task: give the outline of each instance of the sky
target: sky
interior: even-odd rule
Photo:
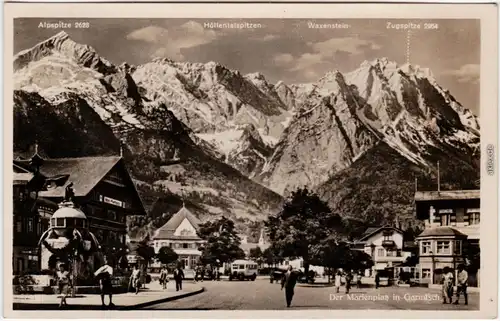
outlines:
[[[385,57],[400,64],[406,63],[408,59],[411,64],[429,68],[440,85],[445,88],[465,107],[479,115],[480,20],[435,20],[339,19],[255,19],[251,20],[219,19],[55,19],[23,18],[14,20],[14,53],[27,49],[63,30],[76,42],[90,45],[103,57],[116,64],[124,62],[136,65],[145,63],[156,57],[164,57],[179,61],[200,62],[214,61],[244,73],[261,72],[271,84],[281,80],[288,84],[314,82],[329,71],[336,70],[348,72],[358,68],[363,61]],[[209,23],[254,23],[253,28],[220,28]],[[56,23],[60,21],[73,24],[72,28],[60,29],[42,28],[40,22]],[[388,24],[405,24],[409,22],[420,24],[421,29],[408,30],[388,28]],[[326,29],[310,28],[310,23],[327,24],[343,24],[349,28]],[[75,28],[75,22],[89,21],[88,28]],[[439,28],[424,30],[424,23],[436,24]]]

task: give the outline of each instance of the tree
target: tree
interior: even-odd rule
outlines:
[[[151,260],[155,255],[155,253],[154,248],[145,243],[141,243],[137,249],[137,251],[138,255],[142,257],[146,262],[146,266],[148,265]]]
[[[347,270],[364,270],[369,268],[374,265],[371,256],[363,251],[359,250],[351,249],[349,243],[330,237],[322,241],[318,246],[313,249],[312,263],[332,269],[337,269],[341,268]]]
[[[161,247],[157,255],[158,260],[162,263],[166,265],[176,261],[178,259],[178,255],[172,248],[168,247]]]
[[[283,261],[283,258],[279,256],[279,250],[272,246],[264,250],[263,255],[262,253],[263,261],[270,266],[273,266]]]
[[[260,247],[254,247],[256,248],[251,248],[249,251],[249,258],[254,261],[258,263],[259,265],[262,264],[263,258],[263,253]]]
[[[345,236],[344,225],[339,215],[333,214],[327,204],[323,201],[315,194],[310,192],[306,187],[292,192],[288,200],[284,203],[283,208],[277,215],[268,217],[270,218],[265,222],[269,236],[274,247],[279,250],[279,256],[292,258],[301,257],[304,263],[304,271],[307,278],[309,269],[314,252],[319,244],[329,237],[336,239]]]
[[[212,222],[207,222],[201,225],[199,231],[199,236],[207,242],[200,248],[202,254],[200,260],[205,264],[211,264],[215,265],[232,262],[237,259],[241,259],[245,257],[245,254],[240,247],[240,239],[235,230],[235,225],[233,221],[224,217]]]

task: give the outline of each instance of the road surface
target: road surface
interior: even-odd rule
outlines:
[[[462,301],[460,305],[443,304],[438,290],[423,288],[384,287],[379,289],[369,288],[352,288],[349,297],[344,293],[346,289],[342,287],[338,295],[333,287],[319,286],[314,287],[296,286],[291,309],[381,309],[394,310],[398,309],[419,310],[479,310],[479,294],[475,293],[469,294],[469,305],[465,306]],[[199,284],[207,289],[203,293],[183,299],[147,307],[146,309],[161,310],[247,310],[286,309],[284,294],[281,290],[281,286],[275,283],[271,285],[268,279],[259,279],[255,281],[205,281]]]

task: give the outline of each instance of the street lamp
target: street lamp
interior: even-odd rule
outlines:
[[[433,251],[432,250],[428,253],[430,253],[432,262],[431,269],[431,284],[434,284],[434,276],[435,264],[435,260]]]

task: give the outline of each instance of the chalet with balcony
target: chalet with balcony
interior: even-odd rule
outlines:
[[[43,186],[38,193],[38,197],[57,204],[63,201],[69,188],[72,190],[72,200],[86,215],[88,219],[90,230],[97,238],[103,250],[112,252],[125,249],[126,227],[126,215],[145,215],[145,209],[134,184],[126,168],[123,158],[114,156],[102,157],[59,158],[55,159],[37,156],[38,161],[36,169],[32,161],[19,159],[14,161],[14,166],[23,170],[27,173],[38,173],[45,177]],[[48,219],[51,215],[50,211],[41,214]],[[55,221],[56,226],[65,222]]]
[[[369,227],[359,239],[354,242],[353,248],[363,251],[371,256],[374,264],[372,268],[365,271],[365,276],[369,277],[373,276],[380,271],[387,271],[389,274],[396,267],[404,263],[411,253],[403,250],[403,231],[394,227],[387,226],[383,227]]]
[[[421,271],[421,283],[437,284],[441,281],[442,268],[449,267],[456,270],[459,264],[469,265],[470,263],[464,255],[465,251],[476,250],[479,254],[480,228],[480,190],[456,190],[452,191],[417,191],[415,195],[416,213],[417,218],[424,221],[425,229],[417,238],[419,249],[419,264]],[[477,285],[477,276],[476,271],[469,271],[469,284]]]
[[[199,247],[206,242],[198,236],[199,225],[201,224],[200,220],[184,206],[168,220],[163,226],[156,230],[152,238],[152,245],[156,254],[159,252],[162,247],[170,247],[178,254],[179,258],[178,260],[182,263],[185,269],[190,270],[194,269],[198,263],[201,253]],[[159,263],[155,262],[152,266],[153,269],[159,267]]]

